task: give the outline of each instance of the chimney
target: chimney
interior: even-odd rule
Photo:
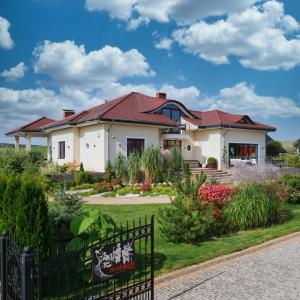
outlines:
[[[161,92],[157,92],[156,94],[156,98],[165,99],[166,99],[166,93]]]
[[[63,117],[66,118],[70,116],[75,114],[75,111],[74,110],[64,109],[63,110]]]

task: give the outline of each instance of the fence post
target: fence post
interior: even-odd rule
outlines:
[[[31,274],[33,262],[33,258],[30,247],[25,247],[22,254],[21,258],[22,270],[21,268],[22,278],[22,295],[21,299],[24,300],[32,300],[32,281]]]
[[[0,270],[1,288],[1,292],[2,300],[6,300],[7,298],[7,256],[8,238],[8,233],[4,232],[3,233],[0,238],[0,263],[1,267]]]
[[[154,268],[155,266],[154,261],[155,263],[154,256],[154,215],[152,215],[151,218],[151,300],[154,300]]]

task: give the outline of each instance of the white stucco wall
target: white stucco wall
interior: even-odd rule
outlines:
[[[78,151],[79,147],[78,129],[76,128],[69,128],[65,129],[62,129],[51,133],[52,158],[52,161],[57,164],[62,165],[65,163],[72,162],[79,162],[79,156],[80,156]],[[65,141],[65,158],[63,159],[59,159],[59,147],[58,143],[62,141]]]
[[[119,152],[125,157],[127,157],[127,138],[138,138],[145,139],[145,147],[160,147],[160,138],[159,140],[160,133],[159,128],[154,126],[137,125],[117,124],[116,123],[111,126],[106,125],[106,129],[110,131],[106,134],[108,134],[109,140],[108,150],[109,154],[108,156],[110,161],[114,163],[116,157]]]
[[[218,167],[220,170],[221,166],[221,130],[219,129],[212,129],[210,130],[199,130],[195,132],[194,137],[194,151],[195,157],[194,159],[198,160],[202,163],[207,163],[207,158],[210,157],[215,157],[218,161]]]
[[[108,152],[105,150],[107,137],[106,138],[105,126],[102,124],[95,125],[87,126],[80,128],[80,160],[83,164],[84,169],[88,171],[103,172],[105,167],[106,161],[106,157],[105,153]]]
[[[229,143],[239,143],[252,144],[256,144],[259,146],[257,147],[258,153],[258,164],[263,164],[265,163],[266,153],[266,132],[262,131],[249,130],[229,129],[230,130],[223,129],[222,132],[224,137],[222,137],[222,150],[224,145],[225,145],[228,153],[228,147]]]

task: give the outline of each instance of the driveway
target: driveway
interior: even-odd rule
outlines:
[[[237,253],[195,266],[184,269],[168,274],[157,279],[155,293],[155,299],[159,300],[184,299],[213,299],[232,300],[237,299],[241,300],[256,299],[278,299],[282,300],[295,299],[300,299],[300,233],[296,233]]]

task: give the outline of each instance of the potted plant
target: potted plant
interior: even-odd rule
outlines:
[[[217,159],[214,157],[209,157],[207,160],[207,168],[213,169],[217,169],[218,163]]]

